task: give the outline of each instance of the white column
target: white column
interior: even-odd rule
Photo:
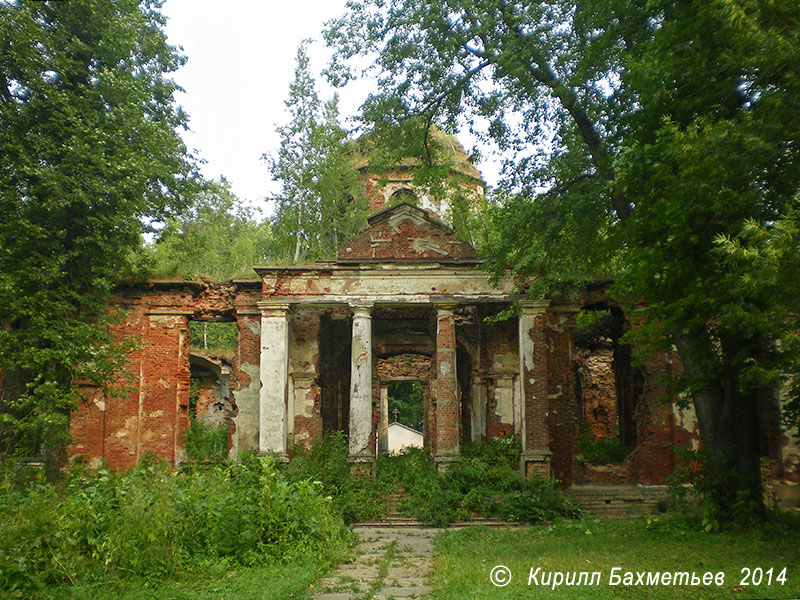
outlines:
[[[260,366],[259,423],[259,454],[277,453],[281,456],[286,456],[287,442],[287,391],[288,349],[288,304],[258,303],[261,310]]]
[[[365,455],[374,456],[374,448],[369,448],[369,440],[372,427],[372,390],[371,303],[352,305],[353,312],[351,362],[350,408],[349,421],[349,452],[352,457]]]

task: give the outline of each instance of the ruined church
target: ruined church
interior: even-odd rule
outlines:
[[[105,397],[100,389],[83,386],[87,403],[71,416],[72,453],[97,466],[104,461],[114,469],[130,468],[148,452],[176,465],[185,459],[185,434],[193,417],[227,430],[230,457],[247,452],[290,459],[294,444],[311,445],[333,430],[347,435],[351,463],[369,471],[382,444],[389,421],[388,389],[395,381],[417,381],[423,389],[422,441],[436,461],[445,466],[466,442],[515,435],[521,442],[520,474],[539,473],[576,490],[595,485],[628,486],[628,496],[610,494],[603,502],[610,504],[645,499],[647,487],[663,485],[678,463],[677,448],[700,445],[692,409],[681,410],[669,399],[664,374],[679,367],[676,357],[668,353],[634,366],[631,349],[617,341],[629,325],[622,307],[607,298],[603,281],[586,288],[578,298],[534,300],[518,293],[519,287],[508,277],[493,285],[474,249],[452,232],[450,203],[434,201],[412,184],[413,164],[402,165],[390,172],[374,173],[366,163],[360,168],[369,206],[367,227],[340,246],[336,261],[254,267],[255,278],[223,282],[158,280],[120,285],[112,303],[124,316],[114,333],[139,341],[127,364],[129,379],[120,397]],[[781,482],[797,482],[799,462],[795,445],[775,427],[762,432],[766,476]],[[232,356],[223,360],[190,348],[190,321],[235,323],[237,339]],[[614,464],[592,464],[583,453],[581,440],[612,439],[631,451]],[[465,159],[455,162],[451,172],[457,190],[470,199],[485,193],[481,175]],[[578,314],[597,314],[609,324],[602,336],[587,339],[575,333]],[[492,319],[514,305],[516,317]],[[455,139],[447,136],[453,152],[466,158]]]

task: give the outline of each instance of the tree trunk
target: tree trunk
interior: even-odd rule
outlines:
[[[761,507],[763,503],[760,462],[758,404],[758,394],[754,392],[745,393],[740,390],[741,364],[726,367],[719,381],[711,381],[693,393],[693,401],[698,421],[700,434],[707,461],[711,497],[722,513],[728,515],[743,501],[750,501]],[[677,336],[677,346],[683,367],[689,377],[699,377],[701,368],[696,359],[701,344],[690,333]]]
[[[46,480],[53,484],[60,484],[63,480],[63,468],[67,462],[67,444],[63,435],[59,435],[59,431],[46,431],[33,435],[23,436],[18,429],[7,425],[0,425],[0,451],[8,455],[16,452],[29,458],[44,458]],[[9,414],[16,419],[28,417],[25,407],[19,407],[19,400],[27,390],[28,383],[33,379],[30,374],[20,369],[12,369],[5,374],[0,385],[0,414]],[[69,418],[69,409],[53,407],[49,412],[60,412]]]

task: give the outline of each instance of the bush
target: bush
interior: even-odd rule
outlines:
[[[551,480],[535,476],[523,482],[519,473],[520,443],[512,436],[483,443],[465,443],[462,448],[462,455],[453,459],[444,474],[440,474],[427,449],[410,448],[397,457],[381,456],[378,460],[378,480],[388,487],[393,482],[399,482],[407,496],[401,508],[405,513],[427,523],[441,527],[459,518],[465,518],[471,515],[515,521],[535,522],[581,516],[584,512],[554,488]]]
[[[762,521],[767,515],[762,503],[755,501],[749,497],[747,484],[735,470],[721,465],[711,465],[707,453],[684,448],[676,451],[683,460],[670,478],[671,493],[683,509],[684,515],[699,522],[704,530],[708,532],[719,530],[724,524],[734,523],[738,526],[751,526]],[[688,490],[685,484],[690,485],[694,502],[685,502]]]
[[[148,460],[126,473],[75,469],[71,473],[62,494],[47,484],[34,484],[13,502],[0,502],[0,588],[6,596],[27,598],[42,595],[47,587],[65,583],[74,585],[108,581],[133,576],[161,579],[211,559],[222,559],[232,564],[251,565],[268,560],[281,562],[304,556],[326,564],[340,559],[351,538],[328,498],[323,496],[319,485],[308,481],[289,481],[269,459],[244,458],[243,462],[180,473],[163,464]],[[11,493],[10,486],[2,487],[3,495]]]
[[[594,439],[590,429],[584,421],[579,421],[579,448],[583,455],[585,461],[591,464],[611,464],[622,463],[629,454],[633,451],[633,447],[627,447],[623,445],[618,437]]]
[[[185,433],[185,446],[187,458],[191,461],[208,462],[225,462],[228,457],[228,431],[226,426],[212,427],[196,419],[192,419],[189,429]]]
[[[381,499],[382,487],[373,480],[352,475],[350,468],[347,440],[342,432],[331,432],[320,442],[308,449],[299,445],[292,448],[293,459],[287,468],[287,477],[294,482],[309,479],[320,482],[324,494],[331,496],[338,512],[347,523],[370,519],[380,518],[386,514],[386,506]]]

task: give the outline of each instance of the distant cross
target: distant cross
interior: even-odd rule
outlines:
[[[400,409],[396,408],[393,410],[395,422],[398,422],[398,416],[399,410]]]

